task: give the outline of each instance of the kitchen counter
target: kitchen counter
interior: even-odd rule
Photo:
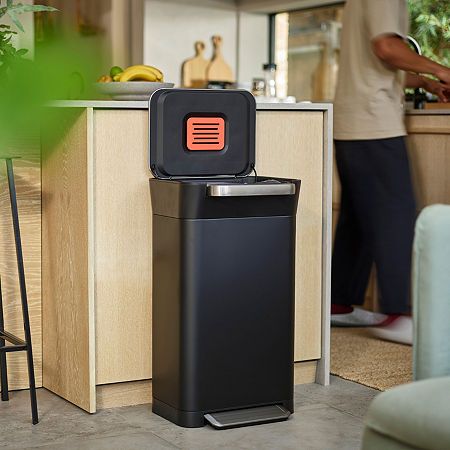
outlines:
[[[125,101],[103,100],[73,100],[71,101],[55,101],[49,104],[52,106],[59,107],[78,108],[112,109],[148,109],[148,101]],[[257,110],[266,110],[268,109],[275,110],[281,109],[286,110],[307,110],[328,111],[332,111],[332,103],[321,103],[301,102],[299,103],[265,103],[257,104]]]
[[[151,301],[152,281],[151,208],[148,180],[152,175],[148,167],[148,102],[84,101],[53,102],[50,113],[56,114],[66,132],[58,141],[43,139],[42,161],[42,310],[43,386],[89,412],[108,407],[151,402],[151,363]],[[315,382],[329,384],[329,335],[331,235],[332,109],[332,104],[299,103],[295,104],[262,104],[257,106],[256,133],[256,167],[259,175],[302,179],[302,185],[297,218],[296,259],[295,383]]]
[[[23,157],[14,162],[30,309],[37,386],[43,385],[90,411],[103,407],[149,401],[151,392],[150,298],[151,294],[150,261],[151,206],[149,197],[147,157],[148,128],[147,102],[93,101],[58,101],[52,104],[61,124],[66,121],[67,134],[55,143],[44,143],[41,174],[41,148],[38,139],[23,140],[16,149]],[[257,105],[257,166],[259,175],[299,177],[303,181],[299,213],[296,337],[296,382],[327,382],[329,349],[326,283],[331,244],[328,240],[330,197],[330,178],[332,105],[312,103]],[[412,164],[419,209],[431,203],[448,203],[450,196],[450,109],[440,110],[409,110],[406,116]],[[8,196],[3,194],[0,198],[3,220],[0,235],[3,251],[0,256],[6,317],[10,331],[20,335],[23,330],[15,265],[11,263],[15,256]],[[9,355],[10,389],[28,388],[25,354]],[[339,187],[335,176],[333,210],[339,210]],[[2,177],[3,193],[7,193],[6,178]]]
[[[441,116],[450,115],[450,109],[409,109],[407,110],[406,111],[406,115],[428,115]]]

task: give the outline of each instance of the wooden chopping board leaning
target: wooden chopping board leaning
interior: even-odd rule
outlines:
[[[231,68],[226,62],[223,57],[222,52],[222,36],[213,36],[212,41],[214,50],[212,59],[206,70],[206,77],[208,81],[235,82]]]
[[[205,45],[203,41],[199,41],[195,42],[195,56],[184,61],[181,70],[181,83],[182,87],[193,88],[205,88],[209,81],[231,82],[235,81],[231,67],[228,64],[224,59],[222,53],[222,45],[223,41],[221,36],[212,36],[213,50],[213,55],[210,61],[204,58]]]
[[[185,61],[182,66],[181,73],[182,71],[181,78],[182,86],[190,88],[203,88],[207,86],[206,72],[209,62],[204,56],[205,45],[203,41],[196,41],[194,45],[195,51],[195,56]]]

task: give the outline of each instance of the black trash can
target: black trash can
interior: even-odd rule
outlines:
[[[247,91],[163,89],[154,93],[150,100],[150,167],[156,178],[149,180],[153,213],[153,313],[153,412],[183,427],[202,427],[207,421],[218,428],[285,420],[293,410],[294,289],[295,223],[300,181],[255,176],[255,100]]]

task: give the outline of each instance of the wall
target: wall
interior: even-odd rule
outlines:
[[[329,5],[337,3],[344,3],[346,0],[237,0],[237,4],[240,9],[244,11],[260,12],[273,13],[294,10],[313,7]]]
[[[265,14],[255,14],[240,12],[238,22],[239,22],[238,73],[238,80],[243,83],[247,82],[251,82],[252,78],[257,77],[263,77],[262,65],[268,62],[269,30],[268,16]]]
[[[263,14],[257,14],[239,13],[233,1],[225,0],[202,0],[194,3],[178,0],[146,0],[144,10],[144,63],[157,66],[163,70],[167,81],[172,81],[179,85],[181,66],[184,60],[194,55],[194,41],[203,40],[206,44],[205,58],[210,58],[212,54],[211,36],[218,34],[223,37],[223,55],[240,82],[250,82],[254,76],[261,76],[261,66],[267,60],[268,36],[267,16]]]

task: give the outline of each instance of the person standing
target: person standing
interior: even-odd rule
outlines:
[[[347,0],[344,13],[339,74],[334,105],[334,134],[337,166],[342,187],[341,210],[336,230],[332,261],[332,326],[377,326],[371,329],[377,337],[412,344],[412,321],[410,315],[410,286],[411,258],[416,208],[405,141],[406,131],[404,123],[403,94],[404,87],[422,88],[436,95],[442,103],[450,100],[450,69],[417,54],[411,50],[405,40],[408,32],[409,20],[406,0]],[[362,304],[373,264],[375,264],[380,295],[380,314],[353,307]],[[433,75],[439,82],[422,74]]]

